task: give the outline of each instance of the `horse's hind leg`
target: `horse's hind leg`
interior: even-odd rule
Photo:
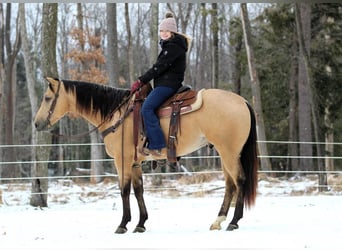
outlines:
[[[239,179],[238,182],[238,186],[239,184],[238,190],[235,208],[234,215],[232,220],[228,226],[226,230],[231,231],[238,229],[238,221],[243,217],[244,201],[244,195],[243,184],[243,180]]]
[[[223,202],[219,211],[218,216],[214,223],[211,225],[210,230],[220,230],[221,228],[221,223],[226,219],[228,212],[229,209],[236,190],[236,186],[233,181],[231,177],[227,174],[225,176],[225,193]]]
[[[137,199],[139,210],[140,215],[138,224],[137,225],[133,232],[145,232],[146,230],[144,224],[147,219],[148,219],[148,215],[144,200],[143,193],[143,186],[142,171],[140,165],[138,166],[140,167],[133,167],[132,174],[133,177],[132,180],[133,187],[136,199]]]

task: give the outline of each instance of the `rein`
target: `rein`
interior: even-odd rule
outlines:
[[[126,117],[128,117],[129,114],[133,111],[134,107],[133,104],[131,107],[127,109],[123,116],[112,126],[106,129],[101,133],[103,138],[109,134],[112,133],[116,132],[117,128],[123,123]]]

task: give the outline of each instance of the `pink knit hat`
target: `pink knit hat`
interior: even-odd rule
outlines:
[[[169,12],[165,14],[165,19],[162,20],[159,26],[159,30],[169,31],[175,33],[177,33],[177,26],[176,21],[171,12]]]

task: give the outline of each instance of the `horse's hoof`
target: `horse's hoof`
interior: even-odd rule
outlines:
[[[212,224],[210,227],[210,230],[221,230],[221,226],[216,224]]]
[[[127,232],[127,228],[120,227],[119,226],[115,232],[117,234],[123,234]]]
[[[229,225],[226,230],[228,231],[232,231],[239,228],[240,227],[236,224],[229,224]]]
[[[134,233],[142,233],[146,231],[147,230],[143,227],[136,227],[133,232]]]

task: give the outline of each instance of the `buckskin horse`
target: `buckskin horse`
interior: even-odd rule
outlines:
[[[213,145],[219,154],[225,181],[225,194],[216,219],[209,228],[213,230],[220,230],[222,222],[226,219],[232,200],[236,199],[234,214],[233,218],[226,230],[233,230],[238,228],[238,221],[242,218],[244,207],[250,208],[254,205],[256,197],[257,181],[257,172],[259,164],[257,157],[257,140],[255,115],[252,108],[245,99],[238,95],[228,91],[217,89],[201,89],[201,105],[194,111],[182,115],[179,129],[177,135],[177,157],[184,156],[209,144]],[[132,184],[139,209],[139,221],[133,232],[145,232],[145,222],[148,218],[143,193],[143,185],[142,170],[140,166],[142,161],[159,160],[153,156],[137,153],[136,146],[133,142],[133,112],[127,112],[131,104],[132,96],[129,89],[116,88],[93,83],[77,81],[55,79],[47,77],[48,86],[34,121],[37,131],[47,130],[56,123],[64,116],[70,114],[76,114],[95,126],[101,132],[111,130],[103,138],[107,154],[113,158],[119,179],[119,184],[123,206],[123,213],[121,222],[115,232],[124,234],[127,230],[126,224],[131,220],[130,199],[131,186]],[[162,117],[159,121],[167,139],[170,117]],[[166,151],[163,155],[158,159],[166,159]]]

